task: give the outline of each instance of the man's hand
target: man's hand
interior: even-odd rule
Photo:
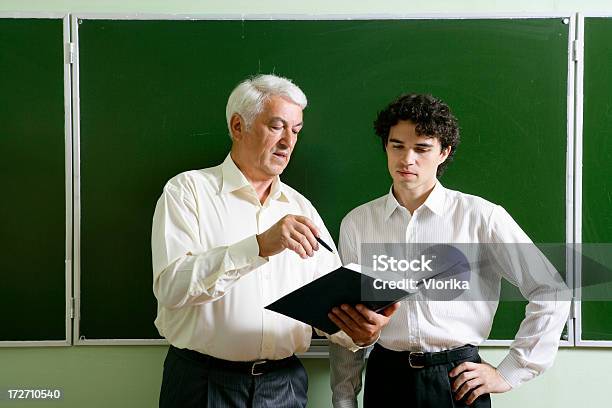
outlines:
[[[502,393],[510,390],[511,386],[499,373],[496,368],[487,363],[463,362],[448,373],[451,378],[455,378],[452,384],[452,390],[455,394],[455,400],[461,400],[469,391],[469,396],[466,402],[469,406],[481,395],[488,393]]]
[[[359,304],[354,308],[352,306],[344,304],[339,307],[334,307],[328,316],[331,320],[352,339],[355,344],[359,346],[369,345],[377,340],[383,327],[387,325],[390,320],[391,315],[400,307],[399,302],[386,308],[379,314],[369,309],[363,305]]]
[[[289,249],[295,252],[304,259],[313,256],[315,251],[320,248],[314,236],[319,236],[319,231],[312,221],[305,217],[294,215],[286,215],[266,231],[256,236],[259,247],[259,256],[266,257],[278,254],[285,249]]]

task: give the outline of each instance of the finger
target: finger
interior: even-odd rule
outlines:
[[[400,302],[397,302],[393,304],[384,309],[384,310],[380,313],[386,317],[389,317],[394,313],[400,308]]]
[[[308,237],[298,232],[295,233],[299,234],[300,241],[299,241],[304,248],[307,252],[309,256],[314,256],[315,251],[318,250],[316,239],[314,246],[313,244],[309,239]]]
[[[459,375],[464,371],[468,370],[469,371],[476,369],[479,365],[477,363],[469,362],[465,362],[460,364],[448,373],[450,377],[455,377]]]
[[[370,310],[361,305],[358,305],[354,308],[348,305],[341,305],[341,309],[346,313],[358,324],[363,327],[367,326],[371,326],[376,324],[376,322],[369,319],[368,317],[362,310],[368,311]]]
[[[315,224],[309,218],[302,216],[296,216],[295,219],[302,224],[308,227],[314,236],[319,237],[320,237],[320,233],[319,230]]]
[[[310,245],[314,250],[318,250],[319,249],[319,245],[315,237],[315,236],[309,228],[303,224],[297,223],[296,223],[294,229],[299,233],[308,240],[308,241]]]
[[[333,313],[329,312],[331,313],[328,313],[328,318],[341,330],[351,337],[353,337],[354,334],[350,328],[340,319]]]
[[[473,379],[464,383],[456,394],[455,396],[455,400],[460,400],[471,390],[475,388],[479,385],[477,379]]]
[[[357,333],[365,329],[360,324],[355,322],[349,314],[345,312],[339,307],[333,307],[332,312],[337,318],[341,319],[346,326],[350,328],[351,332]]]
[[[291,238],[295,241],[299,243],[300,246],[304,249],[305,253],[309,256],[313,256],[315,254],[314,253],[313,249],[308,240],[304,235],[300,234],[297,230],[293,230],[291,234]]]
[[[373,311],[365,306],[361,304],[357,304],[355,308],[365,320],[367,320],[369,323],[377,325],[378,324],[385,323],[381,321],[385,319],[382,315]]]
[[[286,238],[285,247],[295,252],[303,259],[307,259],[309,257],[308,256],[305,250],[301,244],[297,241],[290,237]]]
[[[334,307],[331,312],[346,325],[351,327],[351,330],[358,326],[349,315],[345,312],[339,307]]]
[[[487,392],[485,387],[486,386],[482,385],[473,390],[466,401],[466,405],[471,405],[479,396],[484,394]]]
[[[466,371],[460,375],[453,381],[452,390],[454,392],[455,392],[467,381],[477,377],[479,375],[477,371]]]

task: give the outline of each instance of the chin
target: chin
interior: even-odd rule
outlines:
[[[402,186],[407,189],[411,189],[419,185],[418,181],[416,180],[412,181],[402,180],[395,180],[396,183]]]
[[[272,177],[278,176],[278,175],[282,174],[286,167],[287,166],[269,166],[266,170],[266,174],[267,174]]]

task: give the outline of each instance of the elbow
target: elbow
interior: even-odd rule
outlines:
[[[159,305],[169,310],[190,306],[194,306],[212,302],[224,296],[225,292],[214,287],[209,290],[205,289],[199,285],[195,285],[188,282],[182,282],[175,277],[171,280],[167,270],[163,270],[154,281],[153,286],[153,291]]]
[[[186,302],[186,297],[178,295],[172,291],[170,289],[167,285],[160,284],[160,279],[158,279],[154,282],[153,289],[154,295],[157,300],[159,305],[167,309],[177,309],[185,306]]]
[[[177,309],[183,307],[188,303],[190,288],[188,282],[182,282],[181,277],[177,272],[175,263],[158,272],[154,273],[153,292],[157,300],[159,305],[167,309]]]

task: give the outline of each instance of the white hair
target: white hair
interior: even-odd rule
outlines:
[[[244,119],[247,129],[250,127],[257,116],[263,109],[264,104],[267,99],[272,96],[280,96],[289,100],[298,105],[304,110],[307,105],[307,98],[301,89],[286,78],[268,74],[254,76],[247,79],[237,85],[229,96],[226,108],[226,119],[229,133],[231,138],[231,118],[235,113],[240,115]]]

